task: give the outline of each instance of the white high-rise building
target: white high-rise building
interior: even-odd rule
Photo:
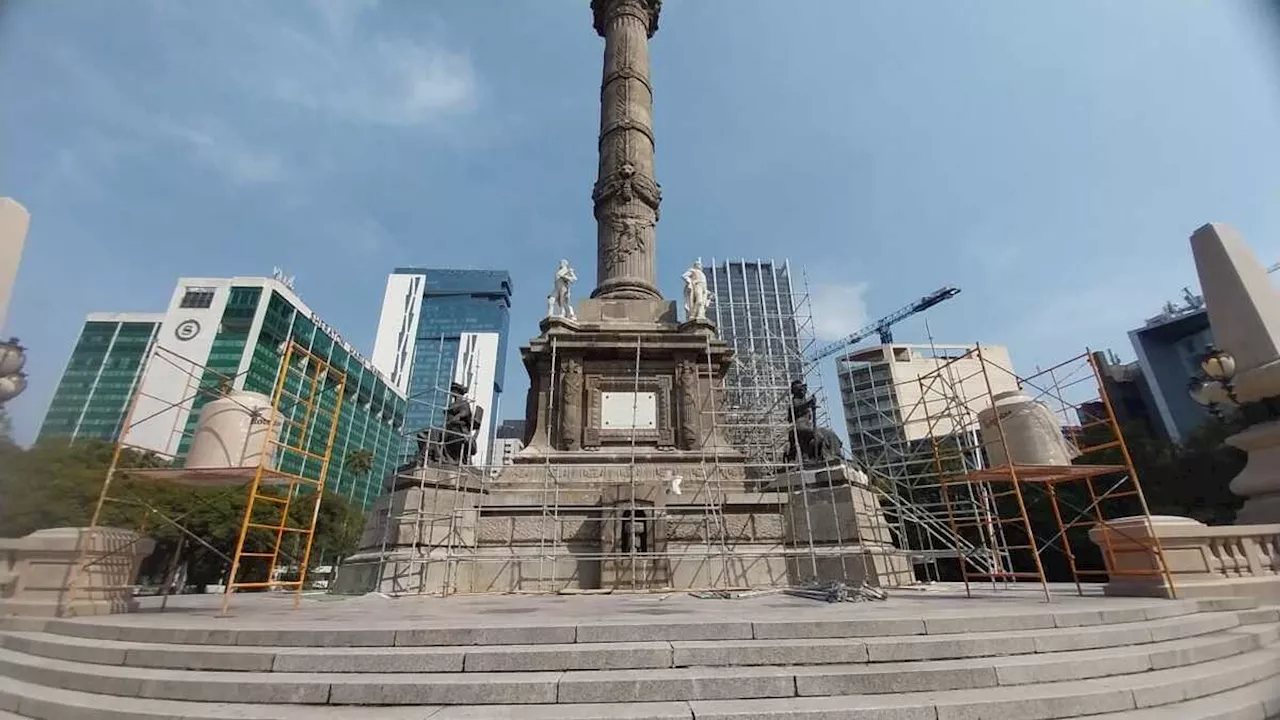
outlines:
[[[467,387],[467,396],[481,412],[481,426],[477,435],[476,464],[496,463],[493,448],[504,378],[511,292],[510,278],[506,271],[409,268],[397,268],[388,278],[373,351],[372,364],[388,376],[400,391],[409,397],[405,429],[409,436],[426,427],[440,427],[448,404],[450,383],[457,382]],[[414,444],[406,442],[402,453],[412,454]]]
[[[961,345],[916,345],[894,344],[869,347],[838,358],[836,366],[851,452],[869,470],[892,477],[898,474],[894,464],[918,462],[921,454],[920,441],[950,433],[957,427],[970,427],[978,412],[990,406],[991,395],[1019,388],[1006,347],[982,345],[980,360],[976,355],[964,356],[975,348]],[[945,368],[936,379],[929,375]]]
[[[29,225],[30,215],[22,205],[10,198],[0,198],[0,331],[5,331],[7,313],[21,258]]]

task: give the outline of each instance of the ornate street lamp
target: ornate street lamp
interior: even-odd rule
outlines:
[[[22,371],[26,361],[26,354],[25,349],[15,337],[5,341],[0,341],[0,406],[23,392],[27,386],[27,376]]]
[[[1210,344],[1200,358],[1201,374],[1190,379],[1188,386],[1188,393],[1194,401],[1207,408],[1210,413],[1221,420],[1222,415],[1219,408],[1224,405],[1233,407],[1239,405],[1232,382],[1236,369],[1236,361],[1232,355]]]

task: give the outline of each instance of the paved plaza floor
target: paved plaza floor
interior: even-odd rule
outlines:
[[[1071,584],[1053,585],[1048,603],[1040,585],[971,586],[973,597],[967,597],[962,583],[940,583],[890,591],[888,599],[833,603],[776,593],[727,598],[700,598],[686,592],[639,594],[554,595],[514,594],[391,597],[380,595],[340,596],[317,593],[305,594],[297,610],[291,593],[240,593],[232,597],[228,617],[219,617],[222,595],[185,595],[169,597],[166,608],[160,611],[158,598],[145,598],[139,612],[87,619],[97,624],[237,628],[362,628],[557,625],[604,623],[687,623],[741,621],[753,622],[863,618],[878,619],[1033,614],[1112,609],[1149,605],[1156,599],[1103,597],[1100,586],[1086,586],[1082,597]]]

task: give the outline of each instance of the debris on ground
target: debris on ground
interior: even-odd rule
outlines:
[[[825,601],[830,603],[839,602],[857,602],[877,600],[882,601],[888,599],[888,594],[882,589],[870,586],[864,582],[856,586],[852,586],[840,581],[829,582],[829,583],[813,585],[800,588],[789,588],[785,590],[786,594],[798,597]]]
[[[783,593],[788,588],[775,588],[731,590],[693,591],[689,593],[693,597],[701,599],[741,599]]]
[[[888,594],[881,589],[863,583],[853,587],[841,581],[825,583],[795,587],[783,587],[741,591],[727,590],[698,591],[690,592],[691,596],[701,599],[741,599],[776,594],[783,594],[829,602],[856,602],[888,599]]]

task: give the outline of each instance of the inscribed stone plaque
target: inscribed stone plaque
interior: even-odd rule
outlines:
[[[651,430],[657,428],[657,392],[621,392],[601,391],[600,396],[600,429],[605,430],[630,430],[643,429]]]

